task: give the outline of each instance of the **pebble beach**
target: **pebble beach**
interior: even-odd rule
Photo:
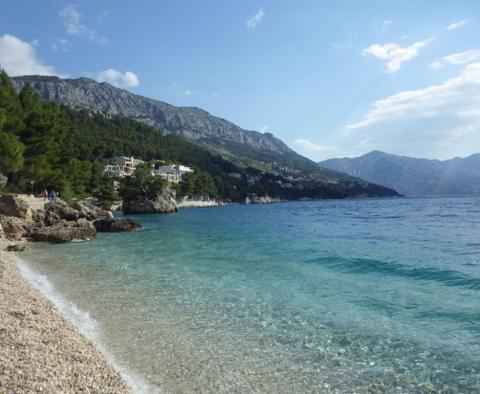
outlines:
[[[0,393],[35,393],[39,392],[50,393],[129,393],[128,388],[118,372],[112,367],[106,357],[93,343],[80,333],[70,321],[46,298],[23,277],[19,269],[15,256],[10,253],[0,252]]]

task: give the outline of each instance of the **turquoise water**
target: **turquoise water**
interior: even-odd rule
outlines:
[[[135,233],[101,234],[96,241],[55,246],[42,246],[26,257],[32,270],[47,277],[57,291],[89,315],[99,329],[99,340],[120,364],[148,382],[150,391],[179,392],[319,392],[358,393],[377,392],[400,393],[480,393],[480,199],[449,198],[445,199],[389,199],[301,202],[254,206],[229,206],[205,209],[184,209],[178,214],[136,216],[146,229]]]

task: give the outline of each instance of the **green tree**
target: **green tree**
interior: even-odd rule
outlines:
[[[109,209],[115,201],[119,200],[119,197],[115,189],[114,182],[112,178],[107,176],[102,176],[97,188],[93,191],[93,195],[97,198],[100,206],[105,209]]]
[[[21,142],[17,136],[13,134],[0,131],[0,169],[2,173],[9,174],[14,173],[21,169],[24,161],[23,152],[24,154],[25,146]]]
[[[137,167],[133,175],[122,179],[119,191],[121,197],[126,201],[137,201],[147,199],[152,200],[166,188],[168,184],[166,180],[159,176],[152,176],[149,167],[145,165]]]

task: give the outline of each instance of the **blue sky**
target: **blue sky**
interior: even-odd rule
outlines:
[[[10,75],[49,74],[72,77],[86,76],[115,84],[136,93],[183,106],[197,106],[248,129],[271,132],[300,153],[315,160],[341,156],[355,156],[377,149],[397,154],[443,159],[480,152],[480,2],[472,1],[293,1],[281,0],[249,1],[200,0],[150,1],[47,1],[3,0],[0,16],[0,64]]]

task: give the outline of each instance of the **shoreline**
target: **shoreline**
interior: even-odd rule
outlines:
[[[93,340],[88,338],[69,316],[56,305],[25,273],[18,258],[14,254],[0,251],[0,392],[73,392],[131,393],[131,389],[127,384],[128,378],[112,365],[112,361]]]

